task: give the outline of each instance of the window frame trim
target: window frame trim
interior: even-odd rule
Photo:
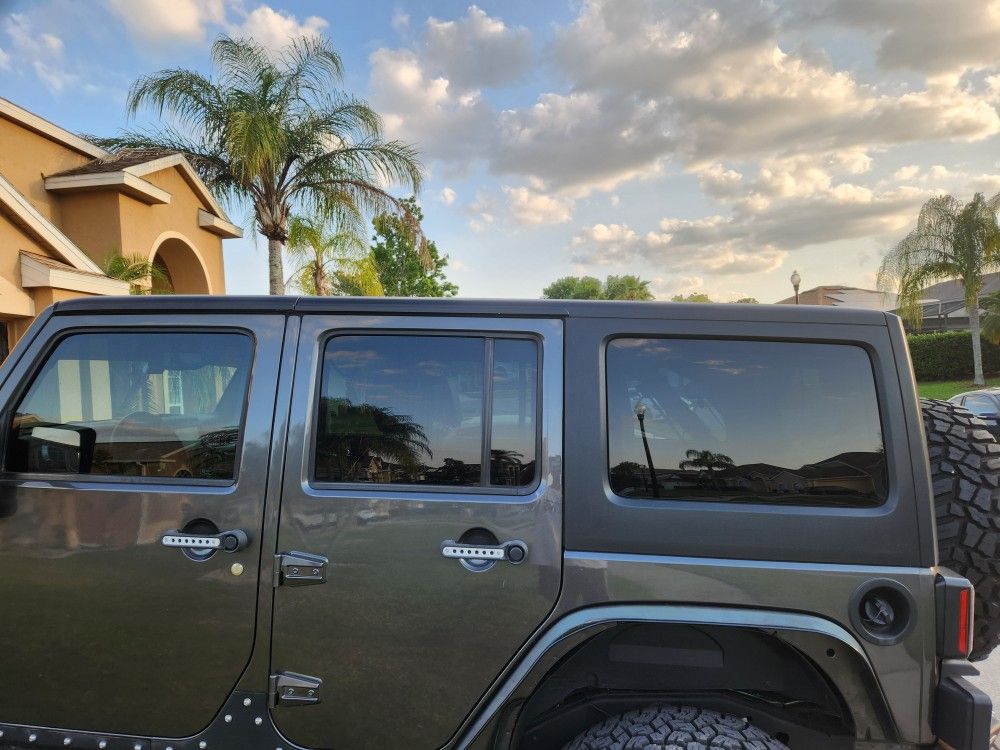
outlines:
[[[602,344],[602,387],[603,411],[602,420],[604,425],[603,446],[604,479],[606,491],[614,501],[667,507],[675,503],[766,509],[782,508],[860,511],[885,511],[893,501],[896,489],[893,458],[887,449],[886,430],[887,422],[877,366],[876,353],[868,343],[862,341],[750,336],[645,333],[641,334],[616,334],[606,337]],[[699,341],[798,344],[843,346],[861,349],[867,358],[871,373],[883,450],[885,473],[885,496],[875,503],[862,505],[857,504],[805,503],[776,502],[759,499],[751,501],[734,501],[711,497],[702,498],[692,497],[656,498],[643,495],[627,496],[619,494],[611,484],[611,467],[610,402],[608,390],[609,352],[614,341],[638,339],[678,340]]]
[[[111,486],[151,486],[214,488],[235,488],[239,483],[252,388],[256,368],[259,343],[254,331],[245,327],[218,325],[204,326],[180,324],[162,327],[128,325],[119,327],[93,326],[68,327],[58,330],[29,364],[24,375],[17,384],[8,403],[0,413],[0,480],[58,482]],[[12,436],[12,423],[14,415],[27,393],[62,342],[76,335],[119,333],[167,334],[172,333],[220,333],[241,335],[250,340],[250,366],[244,394],[232,479],[218,479],[183,477],[155,477],[13,471],[7,467],[8,450]]]
[[[351,327],[327,330],[318,340],[315,383],[311,397],[312,413],[307,417],[310,433],[307,443],[306,482],[311,489],[323,491],[335,490],[357,492],[444,493],[513,496],[526,496],[535,493],[541,485],[541,475],[543,399],[544,336],[533,332],[484,329],[376,328]],[[517,487],[483,484],[484,474],[488,481],[489,465],[481,466],[479,485],[453,485],[359,482],[339,482],[317,479],[316,472],[317,445],[319,436],[319,406],[321,399],[326,348],[332,339],[346,336],[397,336],[447,338],[478,338],[484,342],[484,380],[482,432],[482,454],[486,454],[492,444],[492,435],[486,431],[492,423],[492,379],[486,367],[493,350],[489,340],[530,340],[535,344],[536,362],[534,426],[535,471],[531,484]]]

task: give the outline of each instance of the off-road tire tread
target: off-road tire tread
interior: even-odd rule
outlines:
[[[963,407],[946,401],[921,399],[935,505],[939,563],[969,579],[975,589],[975,610],[972,661],[985,659],[1000,642],[1000,525],[1000,447],[983,422]]]
[[[787,750],[786,746],[752,725],[745,719],[710,710],[670,705],[653,705],[611,717],[585,731],[566,746],[564,750]]]

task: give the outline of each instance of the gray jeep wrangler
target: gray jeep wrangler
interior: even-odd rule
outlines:
[[[40,317],[0,368],[0,455],[0,746],[13,748],[186,749],[398,748],[728,750],[942,748],[984,750],[990,745],[991,700],[966,679],[997,641],[1000,447],[960,405],[918,401],[900,321],[880,312],[811,307],[440,300],[151,297],[60,302]]]

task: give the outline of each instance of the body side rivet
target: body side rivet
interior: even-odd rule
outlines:
[[[244,567],[242,564],[237,562],[232,564],[231,569],[231,573],[235,576],[240,576],[244,571]]]
[[[201,750],[205,750],[206,747],[207,749],[207,742],[203,740],[199,742],[199,747]]]
[[[263,722],[262,718],[257,716],[254,720],[255,725],[260,726]]]
[[[71,745],[72,741],[70,737],[66,737],[63,741],[63,746],[67,746]]]
[[[33,743],[37,740],[37,735],[33,733],[31,734],[30,734],[28,738],[28,742]]]
[[[103,739],[99,741],[98,746],[100,750],[104,750],[107,746],[107,741]]]
[[[243,703],[243,705],[249,707],[251,704],[251,699],[249,698],[244,698]]]
[[[229,724],[232,720],[232,716],[231,714],[227,714],[224,717],[224,721]]]

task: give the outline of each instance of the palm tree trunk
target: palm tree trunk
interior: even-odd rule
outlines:
[[[973,385],[982,386],[985,384],[984,379],[982,362],[981,339],[980,314],[978,300],[969,307],[969,316],[973,350],[974,378]]]
[[[283,254],[284,247],[284,243],[278,239],[268,238],[269,290],[269,295],[280,295],[284,294]]]

